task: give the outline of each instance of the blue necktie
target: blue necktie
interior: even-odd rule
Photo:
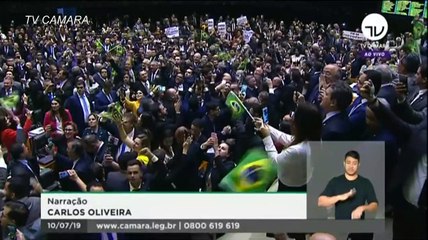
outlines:
[[[89,113],[90,111],[88,105],[86,101],[85,95],[81,96],[83,104],[84,118],[86,123],[87,120],[88,115],[89,117]]]

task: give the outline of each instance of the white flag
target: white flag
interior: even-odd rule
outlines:
[[[214,19],[208,19],[208,31],[212,31],[210,30],[214,29]]]
[[[179,27],[175,26],[177,27],[170,27],[165,29],[165,35],[169,38],[179,37]]]
[[[242,16],[242,17],[237,18],[237,24],[238,26],[242,26],[246,24],[248,21],[246,16]]]

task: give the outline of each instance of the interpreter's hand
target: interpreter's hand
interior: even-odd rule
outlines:
[[[352,211],[351,215],[351,219],[361,219],[361,217],[364,211],[364,207],[362,206],[360,206],[358,207]]]
[[[371,102],[375,99],[374,92],[375,91],[374,86],[371,80],[369,80],[364,82],[362,88],[361,86],[360,92],[361,96],[369,102]]]
[[[354,195],[355,193],[352,188],[350,191],[343,194],[338,195],[338,199],[341,201],[344,201],[348,199]]]
[[[72,170],[67,170],[67,171],[69,175],[69,179],[73,181],[77,181],[78,177],[79,178],[75,170],[71,169]]]
[[[396,92],[398,101],[402,102],[406,99],[408,92],[407,86],[403,83],[398,81],[393,84]]]
[[[260,118],[254,118],[254,123],[256,131],[259,131],[262,138],[264,138],[270,135],[270,133],[269,126],[263,123],[263,120]]]

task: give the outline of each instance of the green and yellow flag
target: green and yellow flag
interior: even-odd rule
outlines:
[[[244,114],[245,110],[245,107],[237,95],[232,91],[230,91],[227,97],[226,101],[226,105],[231,109],[232,113],[232,118],[235,119],[239,118],[240,117]]]
[[[18,93],[14,92],[11,95],[0,98],[0,105],[4,107],[9,110],[16,108],[16,107],[20,100]]]
[[[113,121],[116,119],[122,119],[122,106],[120,102],[116,102],[116,104],[106,112],[105,111],[100,113],[100,117],[107,119],[109,119]]]
[[[269,158],[267,154],[264,150],[258,149],[251,149],[246,152],[238,166],[233,169],[230,173],[223,178],[219,185],[223,189],[227,191],[234,192],[266,192],[268,187],[272,184],[277,175],[277,171],[276,166]]]

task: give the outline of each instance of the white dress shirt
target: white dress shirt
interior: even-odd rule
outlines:
[[[273,142],[275,141],[287,146],[293,141],[293,136],[281,132],[273,127],[269,126],[272,135],[263,139],[264,145],[269,157],[278,165],[277,175],[279,180],[285,185],[291,187],[299,187],[305,185],[311,179],[313,171],[313,165],[310,159],[310,150],[309,143],[305,141],[295,145],[287,147],[278,153]]]
[[[425,180],[427,177],[427,155],[425,154],[419,162],[416,168],[408,179],[407,179],[403,188],[403,194],[405,199],[410,203],[416,207],[418,207],[418,201],[424,185]]]
[[[415,97],[410,103],[410,105],[411,105],[418,100],[421,96],[427,92],[427,89],[421,89]]]

